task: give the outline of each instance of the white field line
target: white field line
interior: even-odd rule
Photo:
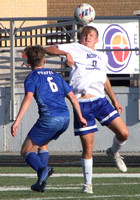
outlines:
[[[65,185],[55,185],[55,187],[51,186],[52,185],[47,185],[46,191],[47,190],[74,190],[81,189],[81,188],[83,184],[67,184],[67,186]],[[16,186],[2,186],[4,187],[0,187],[0,191],[24,191],[31,190],[30,187],[24,187],[20,186],[22,187]],[[93,187],[99,185],[103,185],[101,186],[106,185],[104,186],[109,185],[114,185],[112,186],[119,185],[136,185],[140,184],[140,183],[137,182],[133,183],[135,182],[131,183],[126,183],[122,182],[124,183],[120,182],[122,183],[99,183],[99,184],[97,183],[93,184]]]
[[[52,185],[47,185],[46,191],[47,190],[74,190],[81,189],[81,188],[83,184],[67,184],[67,186],[65,185],[55,185],[55,187],[51,186]],[[24,191],[31,190],[30,187],[26,187],[20,186],[22,187],[16,186],[2,186],[4,187],[0,187],[0,191]],[[140,183],[134,182],[136,183],[126,183],[122,182],[124,183],[120,182],[122,183],[101,183],[93,184],[93,187],[99,185],[103,185],[101,186],[106,185],[104,186],[109,185],[114,185],[112,186],[119,185],[139,185]]]
[[[0,191],[22,191],[25,190],[23,191],[31,190],[30,187],[17,187],[11,186],[13,187],[10,186],[8,187],[0,187]],[[81,187],[47,187],[46,190],[59,190],[57,189],[62,190],[72,190],[70,189],[74,190],[81,189]]]
[[[67,184],[67,186],[65,185],[55,185],[55,187],[54,187],[51,185],[47,185],[46,191],[47,190],[70,190],[81,189],[81,188],[83,184]],[[17,191],[22,190],[20,191],[26,190],[24,191],[29,190],[30,190],[30,187],[21,187],[17,186],[19,187],[15,186],[2,186],[4,187],[0,187],[0,191]],[[140,183],[140,182],[134,182],[130,183],[124,182],[120,182],[122,183],[94,183],[93,186],[103,185],[101,186],[111,185],[115,186],[116,185],[139,185]]]
[[[96,195],[92,194],[94,195],[82,196],[78,195],[78,199],[83,199],[81,200],[88,199],[100,199],[98,198],[105,200],[103,199],[116,198],[131,198],[140,197],[140,194],[132,195]],[[140,178],[140,174],[138,173],[124,173],[126,174],[121,173],[119,174],[93,174],[93,178],[106,178],[117,177],[136,178]],[[47,185],[46,191],[47,190],[74,190],[81,189],[81,184],[68,184],[67,186],[65,185],[57,185],[54,187],[50,186],[52,185]],[[27,174],[23,173],[11,174],[13,173],[6,174],[0,173],[0,177],[29,177],[36,178],[36,174],[30,174],[32,173]],[[0,187],[0,191],[29,191],[30,189],[30,187],[20,187],[10,186],[8,187]],[[55,174],[50,177],[83,177],[83,175],[81,174]],[[93,186],[96,185],[128,185],[140,184],[140,183],[135,182],[131,183],[120,182],[122,183],[109,183],[93,184]],[[63,200],[64,198],[65,197],[61,197],[57,196],[58,197],[51,197],[39,198],[39,200]],[[19,200],[38,200],[38,198],[23,198]],[[71,196],[67,196],[67,199],[71,199],[75,200],[75,197]]]
[[[94,186],[103,185],[114,185],[112,186],[117,185],[139,185],[140,183],[140,182],[128,182],[130,183],[126,182],[121,182],[117,183],[95,183],[91,184]],[[66,184],[65,187],[66,185],[70,187],[71,186],[72,187],[83,186],[82,182],[81,184]],[[55,184],[55,187],[64,187],[64,185],[58,184],[60,185]],[[47,187],[51,187],[51,185],[47,184]]]
[[[119,177],[134,178],[140,178],[140,173],[116,173],[118,174],[111,173],[113,174],[109,173],[101,173],[99,174],[93,174],[93,176],[91,177],[96,178],[110,178]],[[9,174],[4,173],[0,173],[0,177],[30,177],[35,178],[37,177],[35,173],[7,173]],[[50,177],[83,177],[83,174],[68,174],[64,173],[66,174],[54,174]]]
[[[96,199],[100,198],[100,199],[102,198],[103,199],[116,198],[120,198],[121,196],[121,199],[126,198],[131,198],[130,200],[134,197],[140,197],[140,194],[136,194],[138,195],[106,195],[100,196],[94,195],[90,196],[92,195],[88,196],[90,195],[86,196],[78,196],[78,199]],[[62,200],[65,198],[63,197],[47,197],[43,198],[39,198],[39,200]],[[34,198],[30,199],[29,198],[27,199],[19,199],[22,200],[38,200],[38,198]],[[75,197],[69,196],[67,196],[66,199],[73,199],[75,200]]]

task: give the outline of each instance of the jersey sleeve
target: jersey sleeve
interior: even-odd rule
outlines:
[[[27,92],[32,92],[34,95],[35,91],[35,84],[33,78],[29,75],[25,80],[24,84],[25,94],[27,94]]]
[[[57,48],[63,51],[70,53],[73,58],[74,56],[76,52],[75,53],[76,50],[75,43],[69,43],[65,44],[57,44]]]

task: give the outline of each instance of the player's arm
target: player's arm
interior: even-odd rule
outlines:
[[[16,136],[17,130],[21,119],[27,110],[31,103],[33,98],[33,94],[32,92],[28,92],[25,96],[20,107],[18,114],[14,123],[11,128],[11,133],[13,137]]]
[[[112,102],[112,103],[118,112],[119,114],[123,112],[123,107],[121,106],[117,100],[115,95],[112,89],[111,83],[110,82],[107,76],[106,81],[104,85],[105,89],[105,90],[108,95],[110,98]]]
[[[66,62],[69,67],[71,67],[75,64],[74,63],[73,59],[70,53],[60,50],[59,48],[55,46],[50,46],[52,47],[48,47],[44,48],[47,54],[54,55],[62,55],[66,56],[67,60],[67,62]]]
[[[67,94],[67,97],[70,101],[72,103],[73,107],[75,110],[77,114],[77,116],[80,122],[82,127],[86,127],[87,126],[87,122],[85,118],[83,118],[80,107],[79,103],[76,97],[72,91],[71,92]]]

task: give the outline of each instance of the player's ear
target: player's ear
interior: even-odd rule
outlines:
[[[96,37],[96,43],[100,42],[99,41],[98,37],[97,39]]]

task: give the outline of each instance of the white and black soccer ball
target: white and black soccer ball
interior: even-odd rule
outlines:
[[[81,3],[83,4],[78,5],[75,10],[74,13],[75,20],[81,24],[82,25],[86,25],[93,21],[95,17],[95,12],[94,8],[90,5],[85,3]]]

